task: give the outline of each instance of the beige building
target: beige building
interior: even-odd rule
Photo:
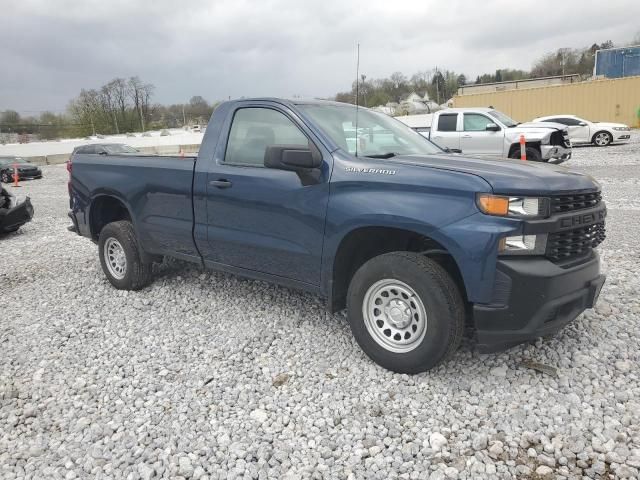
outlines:
[[[509,115],[519,121],[529,121],[536,117],[559,114],[573,114],[594,121],[602,121],[624,123],[633,127],[639,127],[640,95],[640,76],[615,79],[606,79],[531,88],[456,95],[453,100],[455,107],[486,107],[491,106]]]

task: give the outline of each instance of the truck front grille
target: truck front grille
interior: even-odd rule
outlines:
[[[587,193],[558,196],[553,197],[551,201],[551,207],[552,213],[562,213],[595,207],[599,205],[602,199],[600,191]]]
[[[585,227],[549,234],[546,249],[546,257],[555,262],[561,262],[583,257],[590,253],[592,249],[596,247],[603,242],[606,236],[604,222],[600,222]]]

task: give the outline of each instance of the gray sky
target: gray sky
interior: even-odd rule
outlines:
[[[328,96],[349,88],[355,76],[355,44],[361,42],[361,72],[372,78],[387,76],[398,70],[408,75],[437,66],[466,74],[469,78],[504,67],[529,69],[533,61],[544,53],[560,47],[582,47],[609,39],[617,43],[630,42],[640,29],[640,0],[609,0],[603,3],[580,0],[485,0],[481,1],[383,0],[222,0],[0,0],[0,110],[15,109],[25,113],[41,110],[61,111],[80,89],[98,87],[115,77],[137,75],[156,86],[154,101],[162,103],[186,102],[192,95],[201,95],[210,101],[243,96]]]

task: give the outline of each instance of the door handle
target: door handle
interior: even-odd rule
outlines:
[[[224,188],[229,188],[232,186],[232,182],[225,179],[217,179],[219,180],[214,180],[209,182],[210,185],[219,188],[223,189]]]

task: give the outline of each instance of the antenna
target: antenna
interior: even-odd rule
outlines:
[[[357,53],[356,76],[356,108],[355,131],[355,142],[356,140],[355,154],[356,158],[358,155],[358,145],[359,141],[358,136],[358,121],[359,99],[359,48],[360,46],[358,42],[357,47]]]

